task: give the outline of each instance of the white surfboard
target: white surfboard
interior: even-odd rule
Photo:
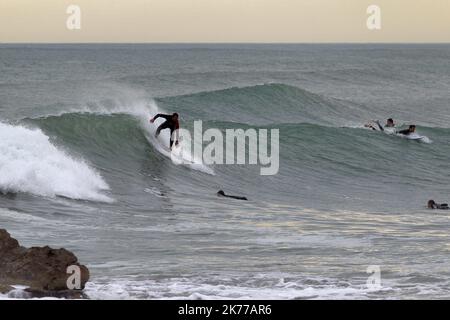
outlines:
[[[208,166],[202,163],[202,161],[194,158],[190,153],[185,151],[183,147],[184,140],[183,142],[181,135],[179,143],[178,147],[174,144],[171,151],[169,146],[170,136],[167,129],[163,132],[157,137],[154,137],[158,123],[148,125],[144,120],[143,122],[143,126],[146,130],[146,137],[149,142],[155,147],[158,152],[170,159],[177,165],[183,165],[189,168],[194,170],[203,172],[211,175],[215,175],[214,170]]]
[[[431,143],[431,141],[428,137],[420,135],[416,133],[413,133],[409,135],[398,134],[398,136],[399,136],[406,139],[410,140],[419,141],[417,142]]]

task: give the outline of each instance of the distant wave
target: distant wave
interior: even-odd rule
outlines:
[[[156,101],[167,110],[177,110],[185,113],[192,117],[207,120],[215,120],[241,122],[256,125],[275,123],[310,123],[334,125],[342,125],[351,121],[359,121],[367,116],[367,111],[364,106],[341,100],[326,97],[294,86],[277,83],[271,83],[245,87],[234,87],[221,90],[200,92],[195,94],[157,98]]]

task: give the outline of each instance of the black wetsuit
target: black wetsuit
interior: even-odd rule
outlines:
[[[241,200],[247,200],[245,201],[249,200],[245,197],[237,196],[227,195],[221,190],[220,189],[217,193],[218,196],[221,196],[234,199]]]
[[[410,131],[410,129],[403,129],[405,130],[397,131],[397,134],[408,135],[409,135],[413,132]]]
[[[173,120],[173,116],[172,115],[162,114],[158,114],[154,117],[154,121],[155,120],[160,117],[165,119],[166,121],[159,126],[156,131],[156,136],[159,136],[161,130],[166,129],[170,129],[170,146],[172,149],[173,141],[174,143],[172,136],[174,131],[178,129],[179,129],[179,124],[178,120]]]
[[[449,204],[435,204],[434,206],[433,204],[433,209],[449,210],[450,209],[448,205]]]

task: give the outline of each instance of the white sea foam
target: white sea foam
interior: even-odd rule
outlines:
[[[195,300],[206,299],[210,300],[219,299],[267,300],[276,299],[368,299],[370,294],[392,291],[391,287],[385,287],[380,290],[369,289],[364,285],[353,285],[325,279],[291,279],[278,275],[267,274],[247,277],[200,277],[172,278],[160,280],[152,280],[138,281],[134,279],[109,279],[105,282],[87,282],[85,293],[92,299],[180,299]]]
[[[29,193],[35,195],[49,197],[62,196],[75,199],[110,202],[113,200],[101,192],[110,189],[106,183],[98,173],[82,160],[73,158],[52,144],[48,136],[38,129],[32,129],[16,125],[0,123],[0,192],[7,193]]]

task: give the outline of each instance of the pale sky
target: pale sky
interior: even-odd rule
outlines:
[[[450,42],[450,0],[69,0],[0,0],[0,42],[185,42]],[[81,10],[81,30],[70,30],[65,26],[69,15],[65,11],[70,4],[79,6]],[[369,5],[378,5],[381,9],[381,30],[367,30],[366,21],[369,16],[366,12]]]

